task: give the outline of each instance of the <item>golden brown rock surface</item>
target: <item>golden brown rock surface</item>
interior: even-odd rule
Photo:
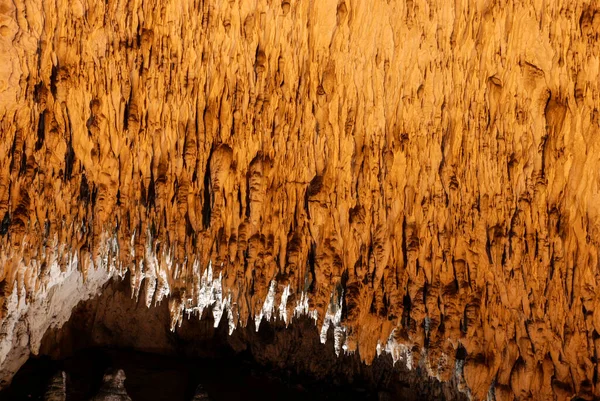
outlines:
[[[0,265],[1,295],[0,368],[8,376],[28,352],[14,356],[17,349],[35,348],[46,329],[67,319],[71,303],[90,296],[112,275],[131,270],[133,288],[151,304],[168,295],[174,324],[183,319],[183,312],[214,302],[234,325],[245,325],[256,316],[293,316],[296,311],[317,311],[317,325],[331,321],[346,351],[358,351],[367,362],[375,357],[378,346],[424,363],[430,373],[443,381],[458,373],[472,399],[559,399],[600,397],[597,360],[600,349],[599,237],[600,231],[599,51],[600,3],[568,0],[497,1],[387,0],[251,1],[147,0],[0,0]],[[456,363],[457,349],[467,358]]]

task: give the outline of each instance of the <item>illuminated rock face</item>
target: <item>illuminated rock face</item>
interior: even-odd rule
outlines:
[[[215,320],[226,318],[232,329],[258,317],[291,320],[299,314],[310,314],[319,326],[333,327],[338,352],[357,352],[369,363],[380,352],[389,351],[402,363],[423,364],[431,375],[445,381],[458,374],[462,389],[474,399],[599,397],[597,358],[600,336],[599,259],[600,221],[599,4],[575,1],[498,2],[446,1],[152,1],[0,1],[0,270],[1,290],[0,368],[6,381],[38,345],[46,328],[64,323],[76,303],[97,293],[105,282],[129,269],[133,292],[150,305],[168,297],[174,329],[189,314],[211,306]]]

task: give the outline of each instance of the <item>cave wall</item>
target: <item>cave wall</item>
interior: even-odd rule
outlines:
[[[61,266],[57,261],[59,254],[68,254],[64,246],[57,247],[51,253],[46,261],[51,266],[44,266],[42,272],[43,285],[38,286],[34,292],[26,290],[15,282],[11,291],[7,291],[6,280],[2,284],[0,335],[0,390],[8,385],[14,375],[30,356],[39,354],[43,338],[49,330],[61,328],[63,324],[69,320],[72,312],[81,302],[98,295],[103,286],[114,276],[116,272],[101,265],[89,271],[85,278],[79,269],[76,257]],[[31,280],[30,274],[40,268],[34,260],[28,267],[21,265],[21,280]],[[11,268],[6,263],[4,269]]]
[[[0,0],[0,115],[0,371],[8,378],[16,322],[41,322],[37,329],[21,323],[22,350],[38,351],[28,339],[57,322],[30,317],[24,305],[43,304],[73,269],[97,291],[110,276],[129,270],[133,297],[143,296],[146,303],[169,302],[172,329],[182,324],[185,312],[201,312],[211,303],[231,327],[246,326],[251,318],[281,316],[287,322],[300,313],[316,317],[318,327],[334,326],[337,352],[357,352],[368,363],[385,350],[405,364],[424,360],[430,375],[446,382],[458,372],[465,378],[462,389],[474,399],[552,399],[599,397],[597,355],[600,344],[599,248],[600,173],[598,58],[599,4],[594,1],[315,1],[247,1]],[[86,297],[91,290],[72,293],[72,302]],[[466,360],[457,364],[456,353],[464,347]],[[65,302],[65,317],[73,305]]]

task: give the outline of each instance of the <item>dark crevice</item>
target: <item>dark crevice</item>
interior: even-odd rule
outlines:
[[[313,242],[311,242],[308,255],[307,262],[307,276],[305,280],[305,284],[304,291],[311,293],[315,287],[315,280],[316,274],[315,276],[316,254],[316,244]]]
[[[493,264],[493,260],[491,250],[491,244],[489,235],[489,231],[486,236],[486,252],[488,259],[489,264],[491,265]]]
[[[463,334],[466,334],[468,330],[468,321],[467,310],[467,306],[465,306],[465,308],[463,312],[463,317],[460,322],[460,329]]]
[[[50,86],[52,95],[56,100],[57,94],[57,80],[58,70],[57,66],[53,65],[51,71],[50,82]]]
[[[238,187],[238,196],[239,214],[239,218],[241,219],[243,215],[243,203],[242,198],[241,189],[242,188]]]
[[[5,236],[8,232],[11,222],[11,217],[9,211],[5,212],[4,216],[0,224],[0,234],[1,236]]]
[[[9,171],[11,171],[12,172],[14,167],[16,154],[17,140],[19,135],[17,134],[19,133],[15,133],[12,146],[11,147],[10,154],[11,160],[10,158]]]
[[[456,355],[455,357],[457,361],[465,361],[467,356],[467,354],[466,350],[462,344],[459,344],[457,348]]]
[[[410,315],[412,307],[412,302],[410,297],[407,292],[403,298],[403,312],[401,325],[406,329],[409,329],[410,323]]]
[[[89,203],[90,199],[90,191],[88,182],[85,174],[84,172],[81,176],[80,190],[79,193],[79,200],[83,201],[86,205]]]
[[[248,173],[246,177],[246,187],[245,202],[246,206],[245,213],[246,218],[250,218],[250,192],[251,188],[250,187],[250,173]]]
[[[40,150],[43,145],[45,137],[45,124],[46,112],[42,112],[39,116],[37,134],[37,139],[36,143],[35,148],[36,151]]]
[[[402,224],[402,237],[401,244],[403,263],[404,268],[406,269],[408,265],[407,243],[406,232],[406,219],[407,218],[403,217]]]
[[[202,217],[203,227],[206,231],[210,226],[212,210],[211,189],[211,184],[210,173],[211,175],[210,167],[210,163],[212,155],[212,148],[210,154],[207,160],[205,172],[204,177],[203,203],[202,212]]]
[[[147,209],[151,209],[151,208],[155,209],[156,207],[155,200],[156,202],[156,185],[154,177],[153,169],[151,167],[150,172],[150,178],[147,192],[146,207]]]
[[[27,169],[27,160],[26,143],[24,140],[21,155],[21,159],[19,171],[19,176],[21,176],[26,173]]]
[[[73,167],[75,160],[75,153],[72,144],[72,134],[69,139],[68,146],[65,156],[65,167],[64,180],[66,181],[70,181],[72,177]]]

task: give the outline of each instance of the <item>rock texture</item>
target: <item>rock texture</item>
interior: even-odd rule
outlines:
[[[131,401],[131,398],[127,394],[124,383],[126,378],[124,371],[121,368],[112,372],[107,372],[104,376],[102,386],[97,394],[89,401]]]
[[[600,5],[596,1],[340,0],[304,1],[96,0],[0,0],[0,189],[0,368],[7,381],[47,328],[64,322],[73,306],[59,301],[68,295],[71,302],[88,297],[114,275],[130,271],[133,291],[150,305],[168,298],[174,329],[188,315],[211,307],[216,322],[225,317],[232,328],[275,316],[288,322],[298,314],[310,314],[324,333],[333,326],[337,352],[358,352],[367,363],[384,350],[409,365],[423,360],[430,374],[444,381],[460,376],[462,389],[474,399],[562,399],[599,397],[597,356],[600,343],[599,247],[600,233],[599,51]],[[68,277],[77,277],[77,290],[62,285]]]
[[[52,378],[48,386],[48,388],[44,396],[44,401],[67,401],[67,394],[66,388],[67,376],[64,371],[58,371]]]

